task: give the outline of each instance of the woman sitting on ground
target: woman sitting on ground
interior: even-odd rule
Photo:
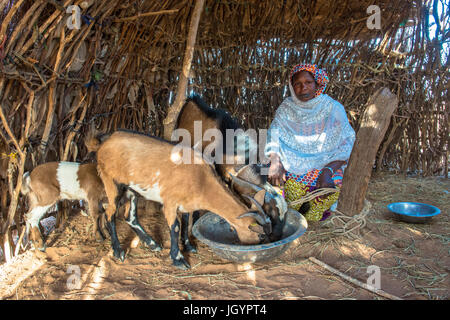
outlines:
[[[294,204],[293,208],[302,212],[307,220],[312,221],[324,220],[331,214],[330,209],[336,208],[344,170],[351,153],[355,139],[355,132],[349,123],[344,107],[337,101],[323,93],[328,82],[327,74],[315,65],[305,64],[299,64],[292,69],[289,79],[289,88],[291,95],[284,100],[277,110],[268,132],[268,139],[265,150],[265,155],[270,159],[269,180],[273,185],[284,185],[283,195],[288,202],[298,200],[314,190],[321,188],[337,188],[337,192],[316,198],[303,206]]]

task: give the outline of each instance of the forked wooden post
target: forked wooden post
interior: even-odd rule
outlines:
[[[170,140],[177,116],[186,98],[186,92],[189,74],[193,57],[198,27],[205,0],[196,0],[194,10],[191,19],[187,41],[185,54],[183,62],[182,72],[180,75],[175,101],[169,108],[167,116],[164,122],[164,139]]]
[[[343,184],[338,203],[338,210],[350,216],[353,216],[360,213],[363,209],[365,196],[378,149],[384,137],[390,122],[391,117],[398,104],[398,98],[386,88],[380,88],[374,95],[369,98],[368,105],[362,117],[361,124],[356,136],[356,140],[350,157],[348,166],[345,171],[343,180]]]

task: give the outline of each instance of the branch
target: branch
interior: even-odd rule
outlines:
[[[178,9],[173,9],[171,10],[163,10],[155,12],[149,12],[129,17],[123,18],[119,18],[112,21],[115,22],[119,22],[130,21],[135,20],[142,17],[157,15],[166,14],[171,14],[176,13],[180,10]]]
[[[53,5],[60,11],[64,12],[67,10],[62,5],[58,3],[54,0],[44,0],[48,3]]]
[[[0,104],[0,117],[2,121],[4,127],[9,136],[16,148],[16,149],[22,159],[24,155],[16,138],[10,128],[7,122],[7,120],[3,112],[3,108]]]
[[[347,275],[332,267],[317,259],[313,257],[309,257],[308,260],[320,266],[334,274],[351,283],[367,290],[374,293],[389,299],[394,300],[402,300],[402,299],[396,296],[390,294],[380,289],[378,289],[374,287],[364,283]]]

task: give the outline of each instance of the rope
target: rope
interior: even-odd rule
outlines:
[[[372,206],[369,201],[365,200],[365,205],[363,209],[359,214],[352,216],[347,215],[338,210],[334,211],[332,216],[330,217],[326,223],[328,225],[332,225],[333,231],[330,232],[335,235],[347,236],[353,239],[358,238],[353,233],[357,230],[365,227],[367,223],[366,220],[366,216],[370,213]],[[312,200],[320,196],[337,192],[339,190],[332,188],[321,188],[313,191],[309,193],[303,197],[297,200],[289,202],[288,206],[300,205],[304,203]]]
[[[338,190],[334,188],[319,188],[321,189],[317,189],[309,193],[303,197],[297,200],[292,201],[288,203],[289,206],[300,205],[304,203],[314,199],[315,198],[323,195],[337,192]]]
[[[354,234],[354,232],[365,227],[367,223],[366,219],[367,215],[371,212],[372,205],[369,201],[365,200],[365,205],[363,209],[359,214],[352,216],[347,215],[338,210],[336,210],[327,223],[332,225],[333,229],[332,233],[336,235],[346,236],[352,239],[358,238],[359,236]]]

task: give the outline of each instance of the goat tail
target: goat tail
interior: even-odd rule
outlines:
[[[24,195],[28,194],[31,190],[30,184],[31,182],[30,174],[29,172],[25,172],[23,175],[23,177],[21,189],[21,193]]]
[[[93,153],[97,152],[100,147],[101,143],[105,140],[111,135],[109,134],[101,133],[92,125],[86,136],[85,141],[85,145],[87,149],[88,153]]]
[[[85,141],[85,145],[87,149],[88,153],[95,152],[98,150],[101,144],[100,139],[99,139],[95,136],[94,136],[87,138]]]

